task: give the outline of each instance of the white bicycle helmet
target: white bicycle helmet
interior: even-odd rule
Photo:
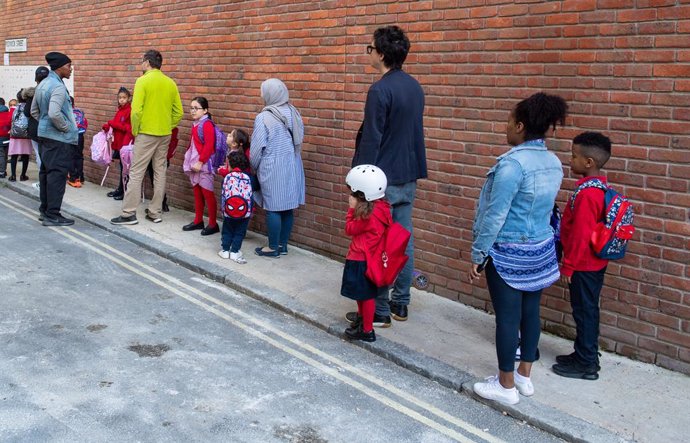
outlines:
[[[372,165],[366,164],[357,166],[350,170],[346,177],[346,182],[353,192],[359,191],[363,193],[367,201],[371,201],[379,199],[385,196],[385,192],[387,187],[387,179],[385,173],[379,167]]]

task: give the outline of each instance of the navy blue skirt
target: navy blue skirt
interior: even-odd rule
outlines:
[[[342,278],[341,291],[341,295],[351,299],[360,301],[372,299],[376,297],[379,289],[365,276],[366,268],[366,262],[362,261],[346,260]]]

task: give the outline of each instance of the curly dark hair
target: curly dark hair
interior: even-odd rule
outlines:
[[[228,155],[228,162],[229,166],[233,169],[238,168],[243,171],[247,170],[249,167],[249,162],[246,156],[243,152],[239,151],[231,151]]]
[[[402,29],[397,26],[393,25],[377,29],[374,33],[373,39],[375,48],[378,53],[383,55],[383,62],[386,67],[390,69],[401,69],[409,51],[410,47],[410,41]]]
[[[516,123],[522,123],[525,128],[525,141],[533,140],[543,138],[551,125],[555,130],[557,122],[564,126],[567,112],[568,106],[564,99],[555,95],[550,95],[543,93],[537,93],[518,103],[514,110],[514,119]]]

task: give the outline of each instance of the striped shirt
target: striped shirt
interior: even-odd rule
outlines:
[[[533,292],[541,290],[553,284],[559,279],[560,273],[556,254],[554,238],[550,237],[544,241],[521,243],[495,243],[489,251],[496,269],[501,278],[511,287],[518,290]]]
[[[252,168],[256,171],[260,186],[259,190],[253,193],[254,201],[268,211],[281,211],[294,209],[305,204],[305,181],[304,172],[300,149],[294,146],[291,135],[284,123],[279,120],[268,112],[260,112],[255,119],[250,148],[250,160]],[[280,112],[286,117],[292,131],[292,124],[291,107],[286,104],[279,107]]]

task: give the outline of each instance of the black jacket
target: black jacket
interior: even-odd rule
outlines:
[[[427,177],[427,170],[423,128],[424,93],[419,83],[410,75],[399,69],[395,69],[388,72],[372,85],[368,91],[364,114],[364,120],[357,137],[352,165],[373,164],[381,168],[386,174],[389,185],[400,185]]]
[[[23,111],[24,115],[28,117],[28,134],[31,139],[38,142],[38,121],[31,116],[30,111],[32,105],[33,97],[29,97],[26,101],[26,104]]]

